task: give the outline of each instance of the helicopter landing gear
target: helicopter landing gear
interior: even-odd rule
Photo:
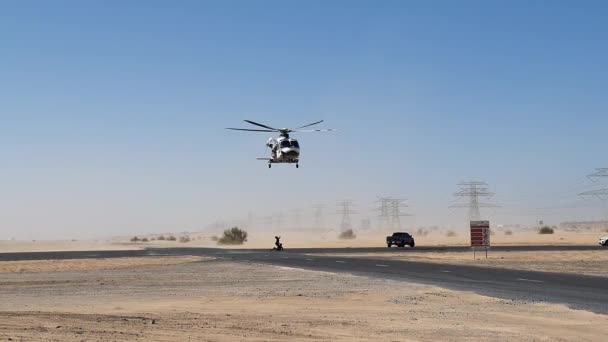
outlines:
[[[270,162],[268,165],[268,168],[271,168],[272,164]]]
[[[296,168],[299,168],[299,164],[297,162],[296,164]]]

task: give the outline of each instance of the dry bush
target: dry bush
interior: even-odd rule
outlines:
[[[145,242],[149,242],[148,238],[144,238],[140,241]]]
[[[506,235],[513,235],[513,232],[511,230],[507,230],[503,233]]]
[[[162,235],[158,237],[157,240],[162,241],[164,241],[166,238]]]
[[[242,244],[247,241],[248,234],[246,231],[242,230],[237,227],[233,227],[224,231],[222,237],[218,239],[218,244],[223,245],[238,245]]]
[[[175,236],[171,235],[167,237],[166,240],[169,241],[175,241],[177,240]]]
[[[338,236],[338,238],[344,240],[355,239],[356,237],[356,236],[355,232],[351,229],[349,229],[342,231]]]
[[[429,233],[430,232],[426,229],[424,228],[420,228],[416,231],[416,235],[421,236],[427,236]]]
[[[187,243],[191,241],[190,237],[188,236],[180,236],[179,241],[181,243]]]
[[[457,236],[456,232],[455,232],[451,230],[449,231],[447,231],[446,234],[447,237],[455,237]]]
[[[213,236],[212,235],[211,240],[216,242],[220,240],[219,239],[217,236]]]
[[[540,228],[538,233],[541,234],[554,234],[554,228],[547,226],[542,226],[544,227]]]
[[[137,242],[141,240],[136,236],[133,237],[129,240],[132,242]]]

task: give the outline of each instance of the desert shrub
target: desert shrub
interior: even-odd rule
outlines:
[[[456,232],[455,232],[451,230],[449,231],[447,231],[446,234],[447,237],[453,237],[457,236]]]
[[[164,241],[166,238],[162,235],[158,237],[157,240],[162,241]]]
[[[216,242],[220,239],[216,236],[213,236],[212,235],[211,240]]]
[[[506,235],[513,235],[513,232],[511,230],[507,230],[503,233]]]
[[[242,244],[247,241],[248,232],[244,231],[237,227],[233,227],[224,231],[222,237],[218,239],[218,244],[223,245],[238,245]]]
[[[421,236],[427,236],[429,233],[428,229],[420,228],[416,231],[416,235]]]
[[[181,243],[187,243],[191,241],[190,237],[188,236],[180,236],[179,241]]]
[[[140,239],[136,236],[133,237],[129,240],[132,242],[138,242]]]
[[[175,241],[177,240],[175,236],[171,235],[167,237],[166,240],[169,241]]]
[[[148,238],[144,238],[140,241],[145,242],[149,242]]]
[[[543,227],[539,229],[539,234],[554,234],[554,228],[547,226],[543,226]]]
[[[150,241],[155,241],[156,239],[155,238],[151,238]]]
[[[356,237],[356,236],[355,232],[351,229],[349,229],[342,231],[338,236],[338,238],[344,240],[355,239]]]

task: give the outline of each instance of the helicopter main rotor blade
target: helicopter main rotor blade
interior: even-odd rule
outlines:
[[[337,130],[335,129],[312,129],[310,130],[295,130],[291,132],[332,132]]]
[[[231,130],[245,131],[262,132],[277,132],[274,130],[267,130],[255,129],[251,129],[233,128],[225,128]]]
[[[308,127],[324,122],[324,120],[320,120],[320,121],[306,125],[296,128],[296,130],[299,129]]]
[[[277,129],[269,126],[258,123],[248,120],[244,120],[245,122],[261,127],[272,130],[277,131]]]

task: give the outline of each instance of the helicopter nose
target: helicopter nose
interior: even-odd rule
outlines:
[[[299,150],[294,148],[283,148],[281,152],[285,157],[294,158],[298,156],[299,154]]]

